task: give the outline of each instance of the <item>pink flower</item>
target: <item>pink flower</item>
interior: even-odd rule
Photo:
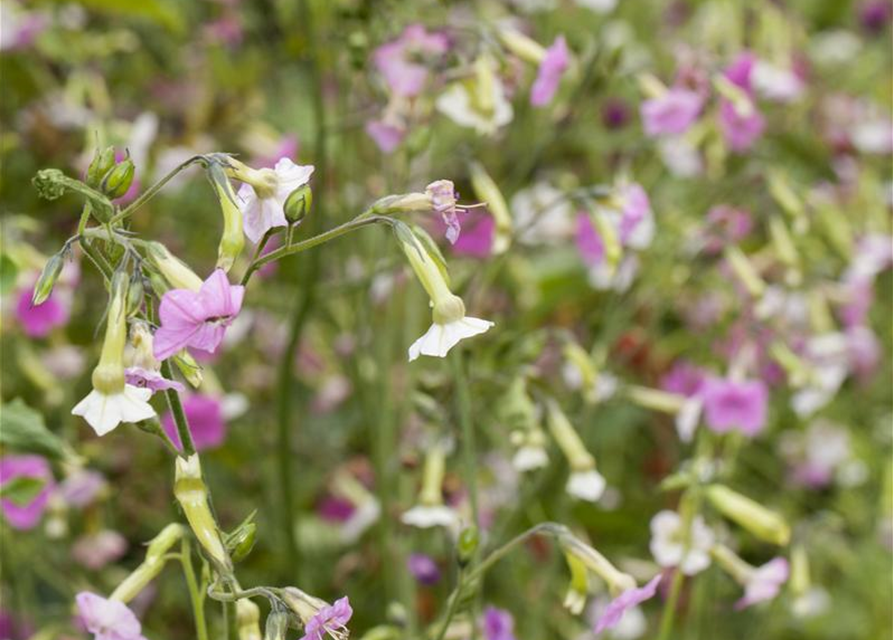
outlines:
[[[644,101],[641,106],[640,111],[646,133],[650,138],[665,135],[678,135],[687,131],[697,118],[701,111],[703,104],[703,97],[694,91],[680,88],[672,88],[661,96]]]
[[[726,245],[740,242],[751,232],[753,225],[751,216],[748,211],[725,205],[718,205],[711,208],[707,214],[704,244],[705,251],[712,254],[720,253]]]
[[[76,508],[84,508],[93,502],[108,486],[106,479],[100,472],[89,470],[77,470],[70,475],[59,485],[58,494],[68,506]]]
[[[552,101],[560,83],[562,77],[569,65],[569,52],[563,36],[558,36],[551,46],[546,50],[546,54],[539,66],[537,77],[531,89],[530,101],[533,106],[540,107],[547,105]]]
[[[418,553],[411,553],[407,560],[407,566],[409,571],[420,584],[427,585],[432,585],[438,583],[441,577],[441,572],[435,561],[429,555]]]
[[[30,529],[36,526],[40,520],[54,484],[51,470],[49,464],[43,457],[35,455],[8,455],[0,458],[0,486],[15,478],[31,478],[44,481],[44,485],[33,499],[26,504],[22,505],[5,498],[0,501],[0,507],[6,519],[12,527],[22,530]]]
[[[725,78],[749,94],[752,90],[751,75],[757,60],[756,56],[752,53],[748,51],[741,51],[735,58],[729,66],[724,70],[723,74]]]
[[[71,551],[72,558],[83,566],[91,570],[96,571],[121,558],[127,550],[128,546],[127,540],[119,533],[111,530],[103,530],[93,534],[82,536],[73,544]]]
[[[745,585],[745,595],[735,604],[735,608],[739,610],[760,602],[770,600],[776,597],[782,585],[789,579],[789,563],[785,558],[777,557],[767,563],[755,569],[748,578]]]
[[[256,156],[252,165],[263,168],[273,168],[283,158],[289,159],[293,157],[297,157],[299,149],[298,140],[296,134],[287,134],[282,136],[268,154]]]
[[[389,154],[395,150],[400,145],[406,134],[406,129],[388,123],[383,120],[369,120],[365,126],[365,131],[383,153]]]
[[[666,391],[688,397],[692,397],[698,395],[704,385],[705,377],[704,371],[698,367],[684,360],[681,360],[674,363],[670,370],[665,374],[661,380],[661,388]]]
[[[512,615],[508,611],[490,606],[485,609],[482,621],[483,633],[486,640],[515,640],[514,629],[514,621]]]
[[[618,624],[627,610],[638,605],[654,596],[663,574],[659,574],[643,587],[628,589],[610,602],[596,624],[594,631],[596,635]]]
[[[706,425],[715,432],[722,433],[737,429],[749,437],[759,433],[765,426],[767,414],[768,390],[765,384],[760,380],[738,381],[713,377],[706,380],[702,392]]]
[[[271,228],[288,226],[284,211],[285,203],[292,192],[308,183],[314,171],[314,165],[297,165],[291,159],[283,157],[278,160],[273,169],[260,169],[271,181],[272,185],[269,193],[258,193],[252,185],[243,182],[238,192],[238,203],[243,215],[243,224],[245,235],[256,245]]]
[[[221,445],[225,439],[227,427],[223,417],[222,406],[218,399],[210,395],[194,394],[184,398],[183,407],[196,449],[200,451]],[[168,413],[161,418],[162,426],[167,434],[174,442],[178,449],[183,450],[173,417]]]
[[[18,2],[5,2],[3,6],[2,19],[0,23],[0,51],[12,51],[25,49],[31,46],[36,39],[51,23],[50,16],[44,12],[24,10]]]
[[[89,592],[81,592],[75,597],[81,619],[87,630],[94,635],[94,640],[145,640],[141,633],[141,625],[135,614],[122,602],[105,598]]]
[[[198,292],[187,289],[174,289],[165,293],[159,307],[160,326],[154,336],[154,355],[157,360],[164,360],[186,347],[214,354],[223,340],[226,330],[240,311],[244,294],[244,286],[230,285],[223,269],[216,269],[202,285]]]
[[[459,238],[461,227],[458,217],[456,204],[457,198],[454,185],[452,181],[441,179],[426,186],[426,193],[431,200],[433,211],[440,215],[447,228],[446,237],[451,244],[455,244]]]
[[[178,391],[185,391],[185,386],[176,381],[166,379],[158,372],[139,367],[130,367],[125,370],[125,379],[126,383],[134,386],[147,388],[153,391],[162,391],[170,389],[174,389]]]
[[[580,213],[577,218],[576,239],[577,248],[584,262],[589,266],[595,266],[601,264],[605,258],[605,249],[603,240],[593,224],[588,214],[584,213]]]
[[[333,603],[335,604],[322,607],[305,625],[304,634],[300,640],[323,640],[327,634],[336,637],[342,637],[353,612],[346,596]]]
[[[751,99],[749,102],[749,108],[745,109],[739,108],[729,100],[723,98],[720,102],[719,123],[723,137],[730,149],[736,152],[741,152],[750,148],[761,136],[765,127],[765,120]]]
[[[16,317],[25,333],[30,337],[34,338],[45,337],[56,327],[63,326],[68,322],[70,311],[70,301],[67,292],[54,291],[42,304],[34,306],[31,302],[34,290],[33,286],[20,290],[16,307]]]
[[[478,258],[486,258],[491,254],[495,236],[495,219],[487,213],[463,212],[462,221],[463,232],[453,246],[453,253]]]
[[[376,49],[373,55],[374,64],[385,80],[391,91],[398,96],[413,97],[419,94],[423,89],[428,76],[428,68],[417,60],[436,59],[445,53],[449,47],[449,39],[442,33],[428,33],[422,25],[416,24],[407,27],[398,39],[382,45]]]
[[[623,245],[639,249],[644,248],[650,244],[654,233],[654,221],[649,199],[643,188],[637,182],[625,186],[620,194],[623,202],[619,227],[620,240]]]

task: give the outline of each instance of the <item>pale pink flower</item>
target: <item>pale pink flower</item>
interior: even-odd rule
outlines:
[[[123,557],[128,547],[128,542],[120,533],[110,530],[103,530],[93,534],[82,536],[72,545],[71,554],[74,560],[88,569],[96,571],[111,563]]]
[[[400,37],[377,48],[373,55],[374,64],[393,93],[405,97],[413,97],[420,94],[428,77],[428,67],[418,60],[436,60],[449,49],[449,41],[446,35],[435,32],[429,33],[421,24],[414,24],[406,27]]]
[[[365,131],[383,153],[389,154],[398,148],[406,134],[405,128],[389,123],[384,120],[369,120],[365,126]]]
[[[141,625],[135,614],[122,602],[115,600],[110,600],[89,592],[81,592],[75,597],[81,619],[87,630],[94,635],[94,640],[146,640],[141,632]]]
[[[337,600],[333,605],[327,605],[323,607],[305,624],[304,634],[300,640],[324,640],[326,636],[330,635],[337,638],[346,637],[346,626],[351,617],[353,612],[347,596]]]
[[[759,433],[765,426],[767,414],[768,390],[765,384],[760,380],[738,381],[713,377],[707,379],[701,392],[703,401],[705,422],[710,429],[720,434],[736,429],[748,436],[753,436]]]
[[[314,165],[298,165],[288,158],[280,158],[273,169],[260,169],[272,177],[273,186],[269,194],[258,194],[254,187],[246,182],[242,184],[238,192],[238,203],[243,215],[243,225],[245,234],[254,244],[258,243],[269,230],[278,227],[282,227],[288,224],[284,211],[285,203],[292,192],[308,183],[314,171]]]
[[[568,68],[569,64],[569,53],[564,36],[558,36],[551,46],[546,50],[546,54],[539,66],[537,77],[531,89],[530,101],[533,106],[541,107],[550,103],[556,93],[562,77]]]
[[[159,372],[139,367],[130,367],[125,370],[125,379],[126,383],[137,387],[147,388],[153,391],[162,391],[170,389],[174,389],[178,391],[185,391],[184,385],[178,382],[163,377]]]
[[[640,108],[640,112],[646,134],[650,137],[681,134],[688,130],[698,117],[703,107],[703,97],[697,92],[682,88],[671,88],[661,96],[649,99],[643,102]]]
[[[164,360],[186,347],[214,355],[223,340],[226,330],[240,311],[244,294],[244,286],[230,285],[223,269],[216,269],[202,285],[198,292],[187,289],[174,289],[165,293],[159,307],[160,326],[154,337],[154,357],[158,360]]]
[[[594,631],[596,635],[618,624],[627,610],[637,606],[655,595],[657,587],[663,575],[659,574],[644,586],[626,590],[610,602],[596,624]]]
[[[735,604],[735,608],[739,610],[761,602],[773,599],[777,596],[783,584],[789,579],[789,563],[785,558],[777,557],[753,571],[746,580],[744,596]]]

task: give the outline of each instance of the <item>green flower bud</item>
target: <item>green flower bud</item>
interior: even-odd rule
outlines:
[[[139,313],[143,303],[144,293],[143,279],[141,273],[137,270],[135,270],[130,280],[127,296],[126,311],[127,317],[131,317]]]
[[[290,617],[287,611],[281,610],[274,610],[267,617],[265,628],[264,640],[285,640],[287,632],[289,628]]]
[[[66,182],[68,179],[59,169],[45,169],[38,171],[31,182],[38,192],[39,196],[47,200],[55,200],[62,196],[66,190]]]
[[[109,146],[101,150],[97,147],[92,161],[88,168],[86,176],[86,183],[92,188],[98,188],[103,178],[115,165],[115,150],[113,146]]]
[[[124,160],[117,164],[110,170],[106,173],[101,182],[100,187],[101,191],[111,199],[116,199],[125,195],[132,184],[135,171],[135,166],[129,156]]]
[[[256,541],[256,535],[257,527],[253,520],[255,514],[251,513],[233,532],[225,535],[225,545],[234,562],[238,562],[245,558],[251,551]]]
[[[284,211],[286,219],[292,224],[296,224],[302,220],[310,210],[312,205],[312,189],[307,183],[292,192],[287,199],[284,206]]]
[[[780,515],[747,497],[732,490],[725,486],[716,484],[708,487],[706,491],[706,495],[711,504],[724,515],[760,539],[783,547],[789,542],[791,533],[789,526]]]
[[[202,368],[194,358],[188,351],[184,349],[173,357],[174,362],[180,372],[193,388],[198,388],[202,385],[203,377]]]
[[[37,306],[46,301],[51,294],[64,265],[64,260],[61,254],[55,254],[46,263],[34,288],[31,305]]]
[[[457,557],[460,566],[464,567],[471,561],[475,554],[479,545],[480,537],[478,527],[474,525],[470,525],[462,530],[457,541]]]

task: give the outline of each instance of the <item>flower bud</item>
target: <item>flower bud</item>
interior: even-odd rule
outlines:
[[[309,184],[305,184],[292,192],[288,197],[284,206],[284,213],[287,220],[292,224],[297,224],[310,212],[312,205],[312,190]]]
[[[193,388],[199,388],[203,381],[203,377],[202,368],[190,353],[184,349],[172,357],[175,364],[180,372]]]
[[[457,541],[457,557],[460,567],[464,567],[472,560],[476,553],[479,545],[480,536],[478,527],[474,525],[470,525],[462,530]]]
[[[498,30],[498,34],[499,38],[505,47],[512,53],[525,62],[538,66],[542,62],[546,55],[546,51],[544,47],[527,36],[514,29],[508,28]]]
[[[586,449],[584,444],[566,416],[555,401],[548,401],[548,426],[553,436],[567,459],[572,470],[577,471],[595,469],[595,459]]]
[[[253,602],[245,597],[236,601],[236,616],[238,640],[261,640],[260,624],[260,608]]]
[[[580,540],[568,532],[559,533],[558,541],[566,555],[574,556],[589,570],[593,572],[606,582],[611,593],[616,596],[623,592],[636,586],[635,580],[629,575],[617,569],[596,549]]]
[[[36,307],[46,301],[51,294],[64,265],[64,259],[60,253],[52,256],[46,263],[34,288],[31,304]]]
[[[565,557],[571,576],[568,590],[562,605],[573,615],[579,615],[583,611],[588,595],[589,586],[587,569],[585,564],[575,554],[565,552]]]
[[[208,492],[202,477],[198,454],[194,454],[188,458],[178,457],[176,463],[174,494],[179,503],[196,538],[220,571],[226,574],[231,573],[231,563],[222,541],[218,527],[208,503]]]
[[[504,253],[508,248],[511,241],[513,223],[509,208],[501,191],[496,183],[480,163],[473,163],[471,169],[471,179],[474,192],[477,198],[487,203],[487,208],[493,217],[495,224],[495,233],[492,252],[497,255]]]
[[[133,181],[135,170],[135,166],[129,155],[124,160],[118,163],[110,170],[104,176],[100,184],[100,190],[112,200],[120,198],[125,195],[130,188]]]
[[[685,405],[686,399],[684,396],[655,389],[633,385],[627,385],[624,390],[630,400],[642,407],[674,415],[680,412]]]
[[[236,195],[221,163],[214,162],[208,165],[208,178],[214,189],[222,210],[224,221],[224,228],[218,248],[218,258],[216,267],[228,272],[244,248],[244,238],[242,213],[236,201]]]
[[[170,285],[176,289],[188,289],[196,292],[200,290],[203,281],[187,265],[177,258],[162,244],[158,242],[148,242],[147,247],[147,254],[150,261],[161,273]]]
[[[268,616],[266,620],[264,640],[286,640],[286,635],[289,628],[289,622],[290,618],[288,612],[281,610],[273,610]]]
[[[144,561],[123,581],[118,586],[111,595],[110,599],[127,603],[140,593],[162,570],[166,561],[165,555],[183,536],[185,532],[181,525],[174,523],[168,525],[158,534],[149,543]]]
[[[41,198],[48,200],[54,200],[59,198],[65,193],[67,185],[66,184],[67,178],[62,171],[53,168],[40,170],[32,179],[32,183]]]
[[[239,562],[248,556],[252,550],[256,542],[257,525],[253,522],[245,522],[235,531],[226,537],[226,547],[231,557],[234,562]]]
[[[98,189],[103,178],[115,165],[115,149],[112,145],[101,150],[97,147],[92,161],[87,170],[85,183],[92,188]]]
[[[106,332],[99,362],[92,375],[92,381],[94,389],[104,394],[109,395],[123,391],[125,384],[123,360],[127,334],[126,311],[125,307],[129,280],[127,273],[123,271],[117,271],[112,279],[109,305],[107,311]]]
[[[761,298],[765,291],[766,285],[746,255],[736,246],[729,246],[725,248],[724,257],[736,275],[752,297],[757,298]]]
[[[790,539],[790,528],[781,516],[747,497],[721,485],[714,484],[709,486],[706,491],[706,495],[711,504],[724,515],[760,539],[781,546],[786,545]]]
[[[139,270],[135,270],[130,280],[127,297],[126,312],[127,317],[132,317],[139,313],[142,307],[144,295],[143,279]]]

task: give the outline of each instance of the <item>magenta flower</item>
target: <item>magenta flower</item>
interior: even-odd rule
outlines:
[[[514,633],[514,619],[509,611],[490,606],[484,610],[482,621],[483,633],[486,640],[516,640]]]
[[[94,640],[146,640],[141,632],[141,625],[137,617],[123,602],[107,599],[89,592],[82,592],[75,596],[80,618],[87,630],[94,635]]]
[[[732,151],[743,152],[750,148],[761,136],[765,127],[765,120],[751,99],[745,107],[736,105],[729,100],[723,98],[720,102],[719,125],[724,139]]]
[[[703,97],[694,91],[681,88],[671,88],[661,96],[644,101],[640,108],[640,113],[646,134],[650,137],[681,134],[688,130],[698,117],[703,106]]]
[[[765,384],[760,380],[738,381],[713,377],[707,379],[702,390],[705,420],[708,427],[715,432],[722,433],[737,429],[749,437],[759,433],[765,426],[767,414],[768,390]]]
[[[184,399],[183,406],[195,447],[199,451],[216,447],[222,444],[225,439],[227,428],[223,415],[221,403],[217,398],[209,395],[193,394]],[[173,417],[168,413],[162,417],[161,422],[165,431],[179,450],[183,450]]]
[[[539,66],[537,77],[531,89],[530,101],[533,106],[540,107],[548,105],[553,99],[562,78],[569,66],[569,52],[563,36],[558,36],[551,46],[546,50],[546,54]]]
[[[31,46],[39,35],[51,25],[51,19],[49,15],[40,11],[30,11],[25,9],[17,2],[5,2],[3,7],[2,24],[2,37],[0,37],[0,51],[13,51],[25,49]]]
[[[773,599],[777,596],[783,584],[789,579],[789,563],[785,558],[777,557],[767,563],[755,569],[746,580],[745,589],[745,595],[735,604],[735,608],[739,610],[753,605],[757,603]]]
[[[627,610],[638,605],[654,596],[663,574],[658,574],[643,587],[628,589],[610,602],[597,622],[594,631],[596,635],[618,624]]]
[[[45,337],[56,327],[63,326],[68,322],[70,311],[70,301],[68,295],[55,291],[41,304],[36,306],[31,303],[34,291],[33,286],[20,290],[16,307],[16,317],[25,333],[30,337],[34,338]]]
[[[327,634],[337,638],[346,636],[346,625],[353,613],[347,596],[336,601],[333,605],[327,605],[321,608],[305,625],[304,634],[300,640],[323,640]]]
[[[150,389],[153,391],[162,391],[170,389],[174,389],[178,391],[185,391],[185,386],[176,381],[165,379],[159,372],[139,367],[130,367],[125,370],[125,382],[136,387],[141,387]]]
[[[429,555],[418,553],[411,553],[407,560],[407,567],[409,571],[420,584],[427,585],[432,585],[437,583],[441,577],[441,572],[435,561]]]
[[[711,208],[707,215],[704,243],[704,250],[709,253],[714,254],[721,252],[728,244],[736,244],[742,240],[751,232],[753,225],[751,216],[748,211],[725,205],[718,205]]]
[[[26,504],[22,505],[5,498],[0,501],[0,508],[9,524],[16,529],[25,530],[35,527],[40,520],[47,503],[54,484],[51,470],[47,460],[40,456],[34,455],[8,455],[0,458],[0,486],[15,478],[31,478],[44,481],[44,485],[33,499]]]
[[[374,64],[383,77],[391,91],[398,96],[413,97],[421,92],[428,77],[428,68],[418,60],[437,59],[449,49],[449,41],[446,35],[439,33],[428,33],[422,25],[414,24],[406,27],[400,37],[377,48],[373,55]]]
[[[491,254],[495,237],[495,219],[487,213],[481,213],[463,212],[462,220],[463,232],[452,248],[455,254],[478,258],[486,258]]]
[[[603,240],[593,224],[588,214],[584,213],[580,213],[577,218],[576,236],[575,234],[577,248],[584,262],[589,266],[595,266],[601,264],[605,258],[605,249]]]
[[[383,120],[369,120],[365,126],[365,131],[383,153],[390,154],[399,147],[406,134],[405,128],[390,124]]]
[[[863,29],[874,35],[880,34],[890,24],[891,16],[893,16],[893,4],[888,0],[868,0],[859,5],[859,21]]]
[[[681,360],[674,363],[669,371],[661,379],[661,388],[665,391],[688,397],[692,397],[699,394],[704,385],[705,379],[705,374],[702,369],[684,360]]]
[[[752,53],[748,51],[741,51],[723,72],[726,79],[746,92],[751,94],[752,88],[751,76],[757,60],[756,56]]]
[[[165,293],[159,307],[160,326],[154,336],[154,355],[157,360],[164,360],[186,347],[210,354],[214,354],[223,340],[226,330],[240,311],[244,294],[244,286],[230,285],[223,269],[216,269],[202,285],[198,292],[187,289],[174,289]]]

